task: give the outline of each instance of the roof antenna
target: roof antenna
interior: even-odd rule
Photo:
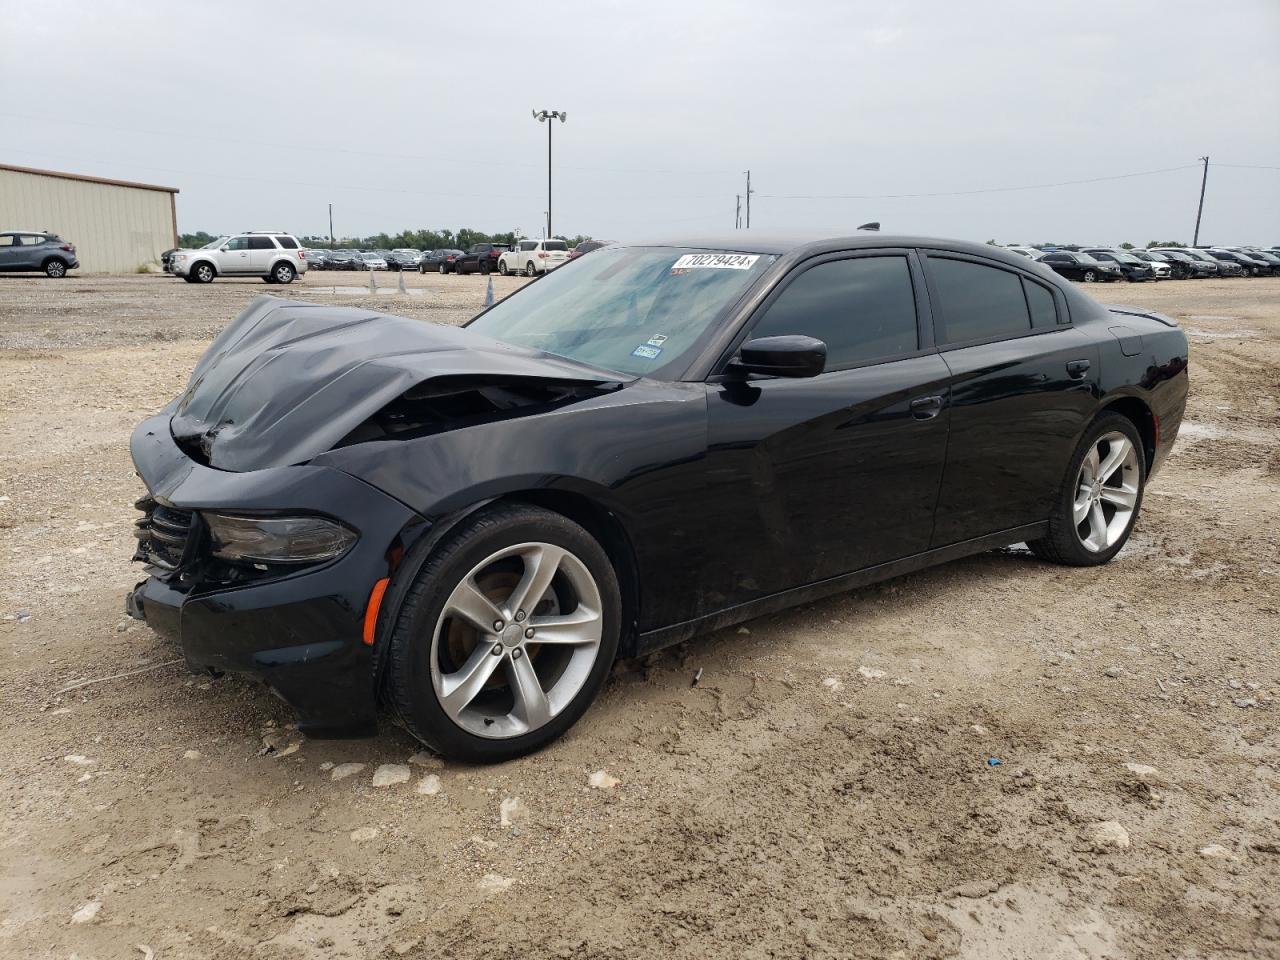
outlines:
[[[881,225],[879,221],[873,221],[860,225],[856,229],[861,230],[877,232],[881,230]]]

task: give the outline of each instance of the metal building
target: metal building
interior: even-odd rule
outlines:
[[[0,231],[25,229],[54,232],[75,245],[81,272],[133,272],[142,264],[158,262],[162,252],[177,245],[175,197],[177,188],[0,164]]]

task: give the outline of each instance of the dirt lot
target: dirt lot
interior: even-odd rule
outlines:
[[[1131,544],[1101,571],[1050,567],[1017,550],[995,552],[754,622],[617,668],[602,698],[565,740],[537,756],[489,769],[441,764],[395,729],[369,741],[299,742],[286,707],[249,681],[188,676],[167,643],[122,616],[123,596],[140,575],[128,561],[137,484],[126,451],[131,425],[175,396],[209,338],[266,285],[223,280],[205,288],[146,276],[0,280],[0,956],[19,958],[657,957],[1096,958],[1280,957],[1280,654],[1280,279],[1203,281],[1097,289],[1105,301],[1149,304],[1178,317],[1193,338],[1189,418],[1169,466],[1153,482]],[[483,279],[411,275],[409,295],[352,293],[368,276],[322,274],[283,291],[302,299],[370,305],[424,319],[459,322],[481,305]],[[409,782],[375,786],[380,764],[411,764]],[[588,778],[602,769],[618,784],[594,789]],[[499,297],[521,281],[494,278]]]

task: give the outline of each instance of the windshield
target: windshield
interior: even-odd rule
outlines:
[[[1078,260],[1084,263],[1101,265],[1099,261],[1089,254],[1082,252],[1078,252],[1074,255],[1078,258]]]
[[[229,237],[223,235],[198,249],[212,249],[221,246]]]
[[[776,256],[668,247],[610,247],[599,250],[595,256],[574,260],[521,289],[472,321],[468,327],[487,336],[613,370],[638,375],[679,376],[693,351],[709,337],[719,318],[775,260]]]

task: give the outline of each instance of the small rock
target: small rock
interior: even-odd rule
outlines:
[[[183,758],[187,760],[199,760],[202,756],[199,750],[189,749],[184,751]]]
[[[71,924],[80,924],[89,923],[95,920],[102,906],[101,901],[93,900],[86,903],[73,913],[71,919]]]
[[[366,842],[372,840],[378,836],[379,830],[374,827],[362,827],[351,832],[350,839],[354,842]]]
[[[1112,678],[1120,678],[1124,676],[1125,671],[1119,667],[1113,666],[1105,669],[1104,672],[1105,676]]]
[[[993,880],[973,880],[951,890],[952,896],[974,899],[979,899],[999,890],[1001,885]]]
[[[1155,767],[1139,763],[1128,762],[1123,765],[1129,772],[1142,779],[1158,775],[1158,771]]]
[[[878,668],[863,666],[857,667],[857,673],[865,679],[870,680],[880,679],[886,676],[886,671]]]
[[[1228,848],[1220,844],[1208,844],[1198,850],[1199,855],[1208,859],[1231,860],[1235,860],[1236,858],[1232,851]]]
[[[372,779],[372,787],[384,787],[407,782],[411,776],[409,766],[400,764],[382,764],[376,770]]]
[[[326,761],[321,763],[319,769],[322,771],[328,771],[334,768],[334,763],[330,761]]]
[[[435,754],[428,751],[420,751],[411,756],[407,762],[411,765],[429,768],[438,768],[443,766],[442,758]]]
[[[740,627],[736,631],[738,635],[750,635],[751,632],[749,628],[744,626]]]
[[[282,730],[278,731],[272,731],[263,736],[263,748],[258,752],[260,756],[269,755],[278,758],[282,758],[297,752],[301,748],[303,740],[301,735],[294,731]]]
[[[1108,853],[1118,850],[1128,849],[1130,845],[1130,839],[1126,830],[1119,822],[1113,820],[1096,823],[1089,832],[1087,839],[1091,850],[1096,853]]]
[[[986,736],[989,732],[987,728],[980,724],[973,724],[970,728],[974,733],[980,736]]]
[[[117,625],[115,629],[117,633],[123,633],[127,631],[129,626],[128,622],[122,622]]]
[[[28,622],[32,619],[32,615],[29,611],[21,610],[16,613],[16,619],[18,623],[24,623]]]
[[[363,763],[343,763],[332,768],[331,779],[335,781],[345,779],[358,773],[364,769],[366,765]]]
[[[513,826],[528,819],[528,808],[518,797],[509,797],[502,800],[500,807],[500,825],[506,829]]]
[[[824,678],[821,682],[824,687],[834,692],[840,690],[843,685],[842,681],[833,676]]]
[[[617,786],[619,782],[618,778],[612,776],[602,769],[593,772],[588,779],[590,788],[606,790],[611,789]]]
[[[477,889],[487,894],[495,894],[505,892],[514,884],[514,880],[494,873],[486,873],[476,885]]]
[[[75,765],[84,766],[95,764],[93,763],[97,762],[83,755],[74,754],[64,756],[63,760]]]
[[[1237,690],[1242,689],[1243,685],[1241,681],[1237,679],[1232,679],[1228,681],[1228,686],[1232,689]]]
[[[417,793],[430,796],[435,795],[441,792],[442,786],[439,776],[435,774],[428,774],[421,779],[415,788]]]
[[[1243,709],[1252,708],[1257,706],[1257,700],[1253,697],[1242,697],[1232,700],[1235,706]]]

